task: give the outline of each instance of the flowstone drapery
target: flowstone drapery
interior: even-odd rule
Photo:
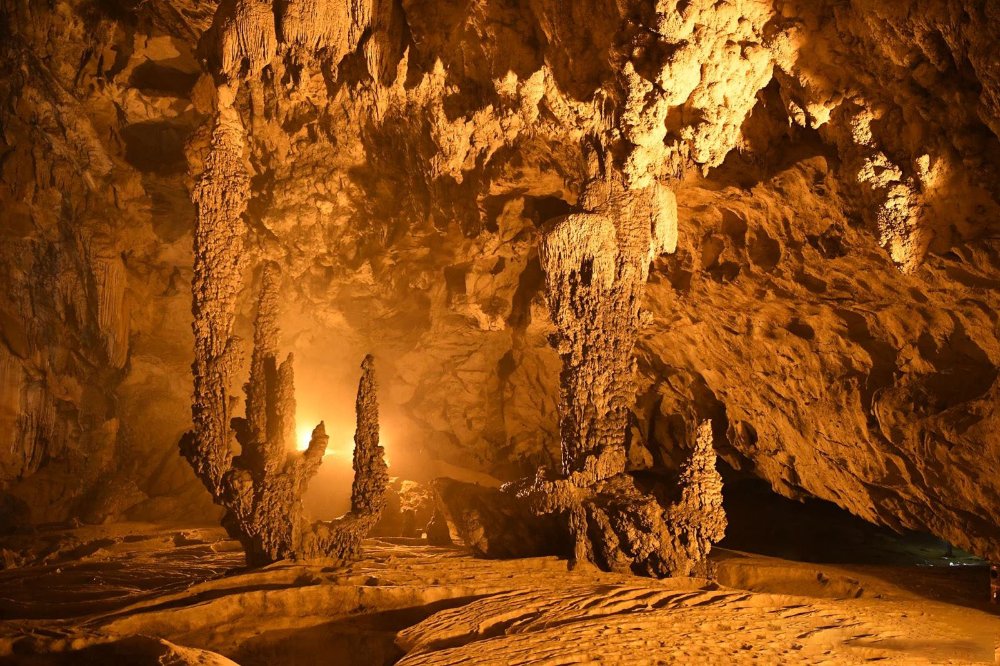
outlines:
[[[624,179],[611,174],[594,178],[586,187],[579,203],[583,211],[552,220],[543,231],[540,252],[551,314],[559,333],[558,350],[562,359],[560,417],[562,449],[561,475],[541,469],[535,479],[510,484],[506,489],[529,503],[535,513],[562,515],[573,543],[573,559],[594,562],[607,569],[655,576],[688,575],[703,563],[713,543],[723,537],[725,529],[720,477],[716,469],[710,421],[699,425],[692,454],[681,471],[681,498],[672,502],[626,472],[625,434],[636,388],[634,350],[639,328],[641,300],[651,260],[676,245],[676,204],[671,192],[658,183],[639,189],[629,189]]]

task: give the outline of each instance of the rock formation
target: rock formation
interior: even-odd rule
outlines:
[[[356,406],[357,420],[353,461],[354,476],[351,499],[351,511],[343,517],[332,523],[319,523],[324,528],[319,547],[329,555],[342,559],[354,559],[360,554],[361,543],[378,521],[385,505],[386,488],[389,482],[388,469],[384,457],[384,450],[379,444],[379,431],[377,389],[374,372],[374,358],[367,354],[362,363],[362,375],[359,384]]]
[[[452,544],[451,535],[445,514],[441,510],[436,509],[426,526],[424,531],[429,545],[442,546]]]
[[[548,475],[543,467],[535,479],[508,484],[504,490],[528,505],[535,515],[560,515],[560,530],[569,533],[571,549],[568,553],[572,562],[592,562],[607,570],[659,577],[704,573],[711,547],[725,536],[726,520],[722,504],[722,481],[715,467],[716,459],[711,436],[711,423],[705,422],[699,426],[694,448],[682,467],[677,486],[681,496],[674,502],[662,482],[623,472],[594,481],[578,472],[566,478]]]
[[[640,307],[651,260],[676,246],[676,204],[672,193],[658,183],[634,192],[612,175],[590,181],[582,194],[579,205],[584,211],[551,221],[544,230],[539,254],[546,279],[549,308],[559,334],[557,346],[563,365],[560,380],[560,422],[563,474],[579,473],[590,484],[625,471],[625,432],[636,389],[634,351],[638,332]]]
[[[210,492],[217,497],[222,493],[224,476],[229,471],[232,459],[231,406],[230,388],[240,360],[232,335],[238,297],[246,264],[243,239],[246,230],[242,218],[249,196],[249,177],[243,162],[244,137],[242,123],[232,105],[231,93],[226,85],[216,90],[217,112],[210,151],[193,195],[196,210],[194,240],[194,267],[192,311],[195,344],[193,412],[194,430],[182,442],[182,452]],[[269,307],[273,307],[272,284],[262,289],[254,342],[273,343]],[[248,391],[248,408],[253,400]]]
[[[511,484],[509,490],[528,502],[536,513],[560,513],[573,540],[573,560],[596,562],[604,568],[656,576],[686,575],[705,562],[712,544],[725,536],[725,517],[722,507],[721,478],[716,470],[710,423],[700,424],[695,447],[681,474],[682,500],[665,510],[657,496],[641,488],[626,470],[626,432],[636,389],[634,349],[640,326],[640,308],[651,260],[676,247],[676,204],[672,193],[657,182],[635,191],[596,154],[598,175],[585,186],[579,205],[584,211],[553,220],[543,229],[540,253],[552,318],[558,330],[557,346],[562,362],[559,409],[562,452],[562,475],[552,476],[542,467],[533,481]]]
[[[433,486],[440,508],[457,532],[463,543],[475,554],[487,558],[510,558],[546,555],[567,555],[568,546],[564,526],[553,513],[534,512],[529,504],[509,492],[442,477],[433,481]]]
[[[249,381],[246,386],[246,418],[231,418],[230,384],[237,369],[237,340],[231,336],[235,305],[245,261],[242,254],[243,222],[247,180],[241,168],[237,125],[220,116],[205,170],[195,194],[197,213],[193,312],[195,316],[195,402],[192,409],[195,428],[181,440],[181,451],[214,498],[227,510],[222,522],[231,536],[242,542],[249,565],[259,566],[290,557],[305,558],[324,556],[344,560],[358,556],[362,540],[381,512],[388,477],[378,440],[378,417],[372,356],[365,357],[358,395],[352,512],[335,524],[308,523],[302,514],[301,496],[321,463],[329,441],[322,422],[314,430],[307,450],[294,456],[295,408],[292,356],[277,364],[279,284],[278,268],[270,264],[264,269],[254,328],[254,343]],[[241,448],[238,457],[232,454],[234,436]]]
[[[646,286],[626,444],[632,465],[657,474],[677,474],[699,423],[711,418],[716,451],[729,467],[764,480],[784,497],[825,499],[873,523],[931,532],[993,560],[1000,559],[1000,483],[984,469],[1000,457],[999,292],[1000,79],[995,64],[996,4],[968,0],[655,2],[383,2],[127,0],[5,2],[0,12],[0,196],[0,282],[0,503],[7,523],[214,518],[207,493],[175,450],[178,437],[190,427],[190,248],[198,227],[192,195],[223,115],[228,127],[229,192],[204,193],[222,206],[246,207],[243,255],[251,266],[276,260],[288,280],[284,325],[299,363],[324,370],[333,387],[353,391],[355,364],[328,359],[334,340],[348,358],[376,352],[387,391],[380,408],[423,459],[506,482],[544,465],[561,470],[560,371],[539,248],[552,218],[600,212],[581,204],[594,180],[584,148],[597,139],[624,191],[667,187],[677,202],[677,251],[653,259]],[[252,296],[234,289],[233,335],[249,336]],[[213,363],[226,364],[225,339],[204,338]],[[621,418],[611,405],[585,419]]]
[[[378,414],[373,356],[365,357],[358,391],[351,512],[335,522],[310,522],[304,517],[301,499],[311,478],[317,473],[329,440],[322,422],[313,430],[307,450],[293,454],[295,435],[295,405],[292,354],[281,363],[277,362],[279,285],[279,269],[270,264],[264,269],[254,328],[254,343],[249,380],[246,385],[246,417],[231,418],[232,428],[216,428],[229,414],[228,388],[234,366],[216,363],[210,357],[195,365],[196,393],[202,400],[194,405],[195,429],[181,440],[181,450],[216,501],[227,509],[222,522],[228,533],[242,543],[249,565],[258,566],[289,558],[327,557],[343,561],[359,557],[362,541],[381,515],[388,481],[387,467],[378,440]],[[195,286],[196,330],[225,333],[226,319],[207,317],[197,306],[220,303],[220,299],[201,300],[200,294],[218,294],[212,279],[219,277],[207,267],[199,274],[210,277]],[[213,262],[219,255],[198,256],[195,265]],[[230,354],[237,341],[227,336],[224,349]],[[240,444],[240,455],[232,455],[232,436]],[[214,219],[199,216],[200,224],[211,225]],[[206,242],[199,251],[217,239],[206,233]],[[204,347],[197,348],[196,357],[201,359]],[[204,389],[211,384],[218,392],[212,393]],[[210,373],[206,379],[198,371]]]

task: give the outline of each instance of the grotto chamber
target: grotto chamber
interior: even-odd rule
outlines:
[[[1000,7],[987,0],[429,0],[3,0],[0,16],[0,484],[0,664],[563,664],[567,663],[996,664],[1000,658],[1000,258]]]

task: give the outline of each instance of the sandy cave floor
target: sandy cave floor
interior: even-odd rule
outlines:
[[[941,568],[808,564],[719,549],[713,554],[717,579],[647,579],[604,573],[588,567],[569,571],[564,561],[553,558],[502,561],[475,559],[459,548],[434,548],[413,540],[369,540],[366,559],[343,569],[321,562],[278,564],[256,572],[242,569],[242,551],[218,529],[122,524],[49,531],[2,540],[0,552],[8,567],[0,573],[0,663],[33,664],[191,663],[260,665],[353,664],[406,664],[745,663],[845,664],[872,661],[895,664],[1000,663],[1000,616],[985,601],[985,574],[981,568]]]

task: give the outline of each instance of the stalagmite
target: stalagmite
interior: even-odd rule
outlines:
[[[277,361],[278,329],[276,325],[279,281],[277,267],[265,267],[255,326],[250,378],[246,386],[246,419],[234,418],[232,424],[242,449],[241,455],[233,459],[232,469],[226,474],[221,500],[228,510],[223,522],[230,534],[242,541],[250,565],[266,564],[283,558],[316,556],[305,544],[309,527],[302,514],[301,498],[309,481],[319,468],[328,440],[322,422],[313,432],[309,446],[304,453],[292,455],[295,429],[294,419],[295,405],[291,354],[279,365]]]
[[[1000,556],[1000,0],[0,0],[0,663],[307,664],[636,663],[993,663],[999,664]]]
[[[211,149],[193,196],[196,207],[194,280],[192,286],[195,341],[193,429],[182,438],[180,449],[216,502],[227,509],[222,522],[231,536],[242,542],[249,565],[262,565],[286,558],[330,557],[342,561],[360,556],[361,542],[381,513],[388,478],[382,448],[378,446],[378,417],[372,356],[365,357],[358,399],[358,427],[354,460],[355,478],[351,512],[334,523],[308,523],[302,513],[301,499],[308,483],[321,464],[328,440],[323,422],[314,429],[307,451],[293,456],[295,407],[292,356],[278,364],[278,333],[279,275],[276,265],[265,266],[256,315],[250,377],[246,387],[246,418],[232,418],[230,386],[239,362],[233,330],[237,298],[246,262],[243,250],[244,225],[242,218],[249,194],[249,178],[243,160],[243,129],[227,85],[217,90],[218,111]],[[241,455],[233,457],[233,434],[241,447]]]
[[[388,475],[383,450],[378,443],[378,413],[372,356],[365,357],[358,395],[354,461],[355,474],[351,512],[337,521],[309,523],[303,513],[301,498],[320,465],[329,440],[322,422],[314,430],[307,450],[293,454],[295,402],[291,353],[280,365],[277,360],[279,275],[276,265],[267,265],[264,270],[263,284],[258,302],[250,376],[246,386],[246,418],[232,418],[232,428],[241,447],[240,456],[228,456],[229,468],[222,470],[214,498],[227,509],[222,524],[244,547],[248,564],[257,566],[288,558],[327,557],[343,561],[360,557],[362,541],[383,511]],[[181,441],[182,452],[195,466],[200,459],[224,459],[229,442],[198,439],[198,432],[191,432]]]
[[[671,193],[659,184],[632,191],[614,172],[594,178],[586,187],[579,206],[584,210],[552,221],[544,231],[540,252],[552,317],[559,332],[558,348],[563,364],[560,380],[560,425],[562,449],[562,474],[552,475],[542,468],[534,480],[511,484],[506,488],[528,502],[537,514],[562,514],[572,542],[572,558],[577,561],[592,561],[609,570],[628,571],[654,576],[687,575],[704,563],[712,544],[724,537],[725,517],[721,503],[721,478],[716,470],[710,423],[700,425],[695,447],[680,477],[681,500],[671,504],[626,473],[625,432],[636,389],[634,351],[639,328],[640,305],[651,259],[676,244],[676,204]]]
[[[249,196],[249,175],[243,162],[244,132],[238,113],[233,107],[231,90],[225,84],[217,89],[217,112],[210,151],[192,197],[196,208],[194,239],[194,275],[192,285],[193,330],[195,338],[193,419],[195,429],[182,440],[181,450],[209,491],[217,497],[222,490],[223,476],[230,466],[232,436],[229,429],[231,380],[239,360],[232,336],[238,294],[246,261],[243,249],[245,228],[242,218]]]
[[[368,354],[362,362],[362,375],[359,384],[356,406],[357,421],[353,462],[354,474],[351,499],[351,511],[336,521],[328,523],[320,522],[314,524],[314,534],[310,537],[313,549],[335,559],[344,560],[356,559],[361,553],[362,541],[376,524],[386,503],[386,491],[389,480],[383,447],[379,445],[377,390],[374,372],[374,357]]]

